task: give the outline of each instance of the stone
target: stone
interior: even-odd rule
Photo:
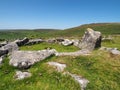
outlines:
[[[10,60],[9,64],[20,69],[25,69],[29,68],[29,67],[37,62],[38,62],[47,58],[52,55],[54,55],[57,51],[54,49],[50,49],[52,50],[47,50],[33,51],[16,51],[12,52],[12,53],[9,58],[10,58]]]
[[[20,40],[16,40],[14,41],[18,46],[22,46],[26,44],[29,40],[26,36],[24,39]]]
[[[63,42],[64,40],[64,38],[58,38],[55,40],[59,43]]]
[[[19,50],[19,48],[17,44],[13,42],[10,43],[6,45],[1,47],[0,50],[4,51],[8,51],[10,53],[13,51]]]
[[[56,41],[56,39],[49,39],[45,41],[48,43],[55,43]]]
[[[1,65],[5,57],[4,55],[0,57],[0,65]]]
[[[4,55],[8,54],[8,50],[2,50],[0,47],[0,57]]]
[[[14,77],[16,80],[21,80],[25,78],[31,77],[33,75],[31,73],[27,72],[16,71],[16,73]]]
[[[120,55],[120,51],[116,49],[112,49],[114,50],[110,50],[110,54],[115,55]]]
[[[63,45],[66,46],[72,45],[74,43],[72,41],[68,39],[64,39],[64,41],[60,43]]]
[[[57,71],[59,72],[63,72],[64,70],[65,67],[66,69],[66,64],[62,64],[57,62],[48,62],[49,65],[56,67]]]
[[[73,45],[77,47],[79,45],[80,41],[81,40],[75,39],[77,40],[72,40],[73,44]]]
[[[86,89],[88,82],[89,84],[89,81],[81,76],[77,76],[79,75],[69,73],[70,76],[72,77],[80,84],[81,90],[85,90],[85,87]]]
[[[92,30],[94,29],[88,28],[83,37],[81,41],[78,46],[79,48],[83,49],[87,49],[91,51],[95,49],[96,48],[101,47],[101,37],[102,37],[100,32],[96,31]]]
[[[28,40],[30,41],[25,44],[25,45],[29,45],[38,44],[44,42],[44,40],[40,39],[31,39],[33,40]]]
[[[4,45],[8,44],[8,41],[5,41],[0,43],[0,47],[4,46]]]
[[[90,51],[85,49],[82,50],[81,50],[74,52],[65,52],[57,53],[54,55],[59,56],[75,56],[86,55],[90,55]]]
[[[102,47],[98,50],[109,51],[110,52],[112,50],[117,50],[117,48],[110,48],[106,47]]]

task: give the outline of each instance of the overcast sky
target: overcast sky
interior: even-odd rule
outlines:
[[[62,29],[69,28],[81,25],[81,24],[105,22],[120,22],[120,0],[0,0],[0,29],[23,29],[25,28],[30,29],[47,28]]]

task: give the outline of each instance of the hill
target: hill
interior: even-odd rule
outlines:
[[[80,26],[67,29],[62,30],[56,29],[41,29],[27,30],[21,29],[23,30],[8,30],[0,31],[0,39],[7,39],[5,40],[16,39],[25,37],[34,38],[46,38],[61,37],[81,37],[84,33],[87,28],[91,28],[97,31],[99,31],[104,35],[113,35],[120,34],[120,23],[95,23],[91,24],[85,24]]]
[[[69,36],[72,35],[76,36],[83,35],[84,31],[85,33],[86,28],[91,28],[97,31],[100,31],[103,35],[107,35],[120,34],[120,23],[94,23],[90,24],[85,24],[77,27],[66,29],[65,28],[65,32],[66,34],[69,30]]]

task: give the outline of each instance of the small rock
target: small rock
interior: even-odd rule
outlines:
[[[57,71],[59,72],[63,72],[64,70],[65,67],[66,69],[66,64],[62,64],[57,62],[48,62],[49,65],[56,67]]]
[[[54,55],[59,56],[75,56],[86,55],[90,55],[90,51],[88,50],[82,49],[84,50],[80,50],[75,52],[65,52],[57,53]]]
[[[67,74],[74,78],[80,85],[81,89],[81,90],[85,90],[85,87],[86,89],[88,82],[89,84],[89,81],[81,76],[75,75],[77,74],[72,74],[68,72],[67,73]]]
[[[109,52],[113,55],[120,55],[120,51],[115,49],[114,49]]]
[[[64,39],[64,41],[60,43],[63,45],[66,46],[72,45],[74,43],[68,39]]]
[[[9,58],[10,58],[10,60],[9,64],[15,67],[22,69],[28,69],[31,65],[35,64],[35,63],[45,59],[50,56],[55,54],[57,51],[54,49],[49,49],[51,50],[47,50],[33,51],[16,51],[12,52]]]
[[[15,76],[14,76],[16,80],[19,80],[30,77],[33,75],[31,73],[27,72],[16,71],[16,72]]]

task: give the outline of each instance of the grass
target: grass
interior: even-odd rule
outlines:
[[[73,52],[78,50],[80,49],[74,46],[65,46],[53,43],[44,43],[46,42],[38,44],[37,44],[29,46],[23,46],[19,48],[22,50],[42,50],[48,47],[56,49],[58,52]]]

